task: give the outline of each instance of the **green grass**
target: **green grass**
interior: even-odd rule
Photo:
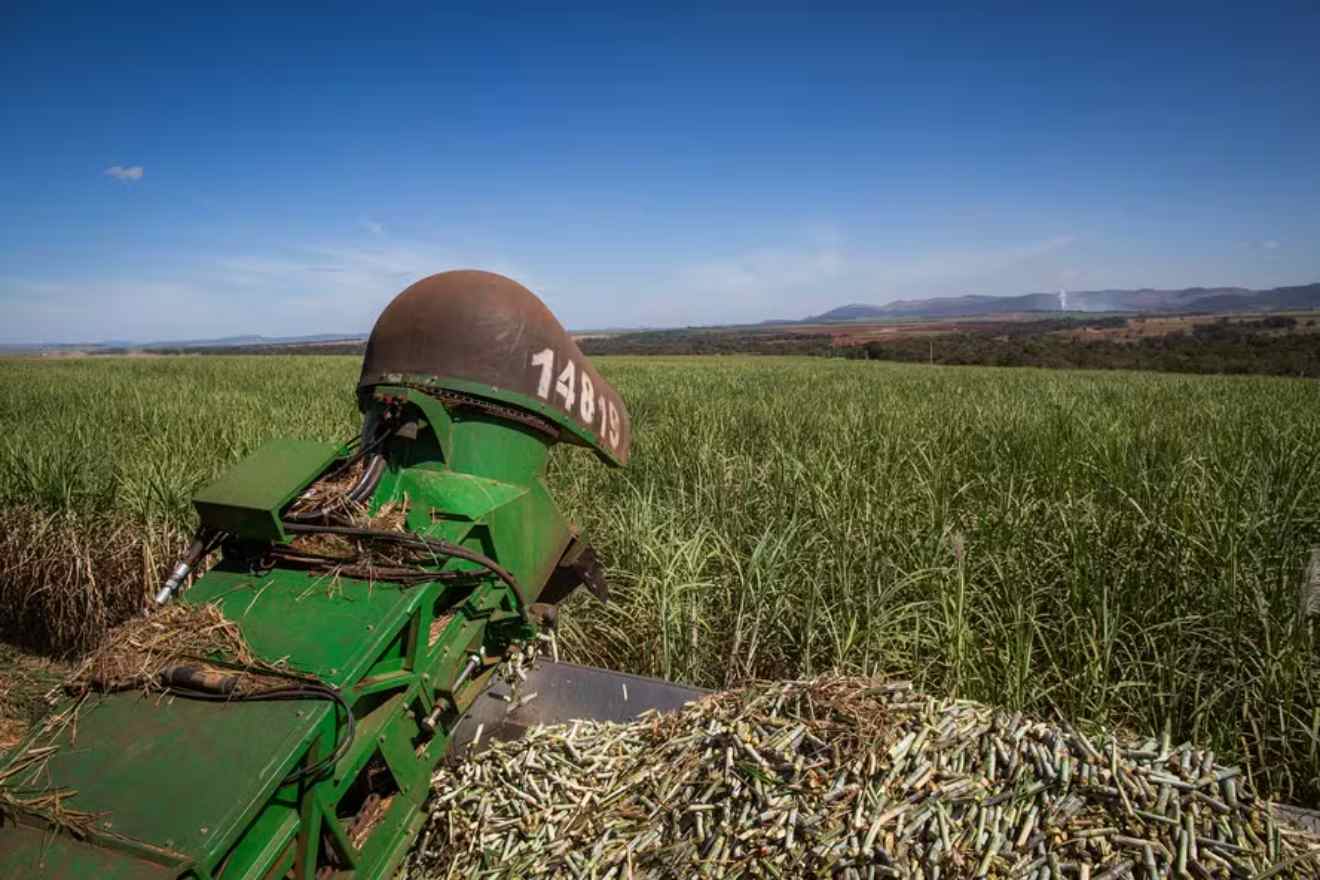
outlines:
[[[1246,763],[1262,789],[1287,797],[1320,796],[1320,660],[1314,627],[1298,618],[1298,585],[1309,546],[1320,543],[1320,383],[1299,380],[925,367],[815,359],[617,359],[599,364],[628,402],[634,421],[634,462],[626,471],[607,470],[582,450],[562,449],[552,464],[551,487],[607,558],[616,601],[609,606],[574,598],[563,639],[575,659],[712,686],[834,669],[912,678],[931,691],[1157,733],[1165,726]],[[190,491],[271,436],[341,439],[355,430],[352,358],[180,358],[5,363],[0,381],[0,509],[59,510],[78,523],[151,523],[154,561],[190,524]]]

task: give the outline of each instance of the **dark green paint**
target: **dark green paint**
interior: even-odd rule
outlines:
[[[522,392],[474,381],[447,377],[441,379],[421,374],[411,375],[390,375],[391,381],[397,381],[401,385],[440,388],[462,392],[501,402],[517,408],[533,412],[545,418],[570,435],[578,442],[592,449],[604,463],[621,468],[624,464],[601,433],[585,428],[558,406]]]
[[[267,443],[246,459],[194,495],[193,500],[203,526],[232,533],[242,539],[257,541],[273,541],[286,539],[280,520],[280,511],[304,488],[324,471],[340,451],[338,445],[311,441],[276,440]]]

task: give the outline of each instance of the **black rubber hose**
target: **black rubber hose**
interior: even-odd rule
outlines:
[[[364,472],[355,485],[346,493],[349,500],[354,503],[363,503],[375,490],[386,467],[386,461],[383,455],[373,454],[372,450],[389,437],[389,432],[382,432],[381,436],[363,448],[333,471],[319,479],[328,479],[338,475],[364,457],[370,456]],[[286,514],[289,520],[300,522],[312,522],[328,518],[334,511],[328,506],[322,506],[306,512]]]
[[[357,484],[347,495],[353,503],[363,503],[375,490],[386,468],[386,460],[384,456],[377,453],[372,455],[368,460],[366,468],[362,477]]]
[[[307,534],[323,533],[376,540],[430,551],[436,554],[470,561],[490,571],[513,590],[520,604],[523,600],[519,585],[513,575],[493,560],[482,554],[444,540],[428,538],[407,533],[367,528],[297,523],[285,520],[284,526],[289,532]]]

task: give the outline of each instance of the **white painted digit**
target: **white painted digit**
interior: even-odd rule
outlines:
[[[538,396],[543,399],[548,398],[553,371],[554,351],[548,348],[531,355],[531,365],[541,369],[537,390]]]
[[[576,377],[576,370],[574,362],[570,359],[559,376],[555,388],[555,393],[563,398],[565,407],[571,414],[576,398],[575,383]]]
[[[617,448],[620,441],[620,422],[619,413],[614,403],[601,394],[597,395],[592,378],[583,370],[580,375],[580,398],[578,386],[579,375],[575,362],[569,359],[554,382],[554,393],[562,399],[564,408],[571,414],[575,403],[579,404],[580,418],[590,426],[599,412],[600,419],[600,434],[607,438],[611,446]],[[530,364],[540,370],[537,387],[538,398],[549,399],[551,382],[554,376],[555,352],[549,347],[531,355]]]
[[[593,420],[595,412],[594,384],[584,369],[581,375],[581,394],[580,411],[581,417],[589,426]]]

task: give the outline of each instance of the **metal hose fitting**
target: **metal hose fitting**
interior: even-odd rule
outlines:
[[[199,532],[184,555],[175,565],[166,581],[155,594],[154,600],[157,607],[166,604],[180,592],[186,580],[193,570],[221,541],[225,533],[221,532],[210,533]]]

